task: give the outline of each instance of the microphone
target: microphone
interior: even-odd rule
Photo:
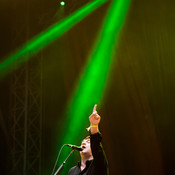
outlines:
[[[81,151],[84,149],[79,146],[68,144],[66,144],[66,146],[71,147],[71,148],[76,150]]]

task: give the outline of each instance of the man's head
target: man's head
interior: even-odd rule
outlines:
[[[90,136],[88,136],[84,139],[83,140],[81,144],[81,146],[83,149],[80,153],[82,159],[88,159],[92,157],[93,159],[92,154],[90,143]]]

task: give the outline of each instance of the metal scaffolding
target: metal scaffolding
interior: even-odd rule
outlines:
[[[42,139],[42,54],[40,53],[29,61],[21,66],[21,68],[13,73],[13,77],[11,83],[11,113],[10,117],[11,125],[11,131],[12,141],[11,146],[12,168],[10,174],[15,175],[21,175],[19,174],[28,175],[41,175],[41,157],[42,143],[41,145]]]

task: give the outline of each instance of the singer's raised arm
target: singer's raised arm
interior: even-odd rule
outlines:
[[[107,159],[105,153],[103,149],[102,142],[101,144],[102,138],[101,133],[99,131],[99,125],[101,118],[98,114],[96,109],[97,107],[97,105],[95,105],[92,113],[89,118],[90,124],[90,139],[92,154],[94,159],[95,169],[95,174],[100,174],[100,175],[104,174],[107,175],[108,173],[108,166]]]

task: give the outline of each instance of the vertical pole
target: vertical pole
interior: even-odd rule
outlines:
[[[28,64],[26,65],[25,74],[25,93],[24,108],[24,161],[23,170],[23,174],[26,175],[27,163],[27,129],[28,113]]]

